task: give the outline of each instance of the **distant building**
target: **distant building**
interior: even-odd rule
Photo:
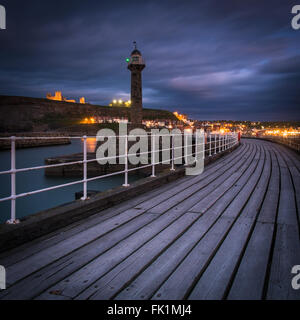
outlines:
[[[48,93],[46,96],[47,99],[50,100],[59,101],[63,101],[62,92],[58,91],[57,91],[53,97],[51,94],[52,93]]]
[[[46,97],[48,100],[59,101],[69,102],[72,103],[76,103],[76,100],[72,99],[71,100],[67,99],[63,96],[61,91],[57,91],[53,97],[51,94],[52,93],[47,93]],[[80,103],[83,104],[85,104],[85,98],[83,97],[80,98]]]
[[[86,98],[82,97],[80,99],[80,104],[85,104],[85,99]]]
[[[131,106],[131,102],[130,100],[128,101],[124,101],[121,99],[117,100],[115,99],[108,105],[111,107],[129,107]]]

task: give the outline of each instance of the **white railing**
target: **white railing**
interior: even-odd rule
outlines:
[[[180,159],[184,159],[187,166],[187,157],[192,155],[197,156],[202,152],[203,158],[212,156],[230,149],[239,143],[239,137],[237,133],[215,134],[205,134],[205,142],[198,143],[198,135],[195,135],[195,142],[188,146],[184,145],[179,147],[175,147],[174,142],[175,136],[185,136],[182,134],[172,134],[168,135],[171,139],[170,148],[155,150],[155,140],[158,136],[161,137],[164,135],[158,134],[158,135],[150,133],[151,137],[147,135],[151,140],[151,150],[146,152],[140,152],[139,155],[146,154],[151,155],[151,164],[136,167],[129,169],[128,162],[129,158],[135,154],[128,154],[128,138],[133,136],[126,135],[124,136],[114,136],[125,139],[125,153],[114,157],[98,158],[88,160],[87,154],[87,139],[96,137],[90,137],[86,136],[80,137],[51,137],[51,139],[79,139],[83,140],[83,160],[56,164],[17,169],[16,166],[16,140],[45,139],[49,139],[49,137],[18,137],[0,138],[0,140],[10,140],[11,144],[11,170],[0,172],[0,176],[9,174],[11,181],[11,196],[0,199],[0,202],[11,201],[11,218],[6,222],[9,224],[16,224],[20,222],[16,216],[16,201],[17,199],[53,190],[67,187],[79,184],[83,184],[83,196],[80,200],[84,201],[88,199],[88,182],[124,174],[124,187],[129,187],[128,174],[133,171],[140,170],[148,167],[152,167],[152,173],[151,177],[156,177],[156,166],[160,164],[167,164],[171,165],[170,171],[175,171],[176,160]],[[56,167],[69,166],[82,163],[83,167],[83,178],[80,180],[33,191],[24,193],[16,194],[16,177],[17,173],[53,168]],[[88,179],[88,163],[104,160],[115,159],[121,158],[125,158],[124,170],[94,177]],[[170,156],[169,160],[155,161],[155,153],[159,153],[163,151],[169,151]],[[175,158],[175,150],[180,148],[183,149],[186,147],[194,147],[192,154],[186,154],[183,151],[181,156]],[[200,145],[203,149],[198,152]],[[104,138],[110,138],[106,136]]]

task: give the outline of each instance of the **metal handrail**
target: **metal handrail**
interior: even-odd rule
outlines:
[[[163,134],[147,133],[144,137],[151,135],[151,150],[146,152],[140,152],[139,155],[147,154],[151,154],[151,164],[128,169],[128,161],[130,157],[137,154],[128,154],[128,143],[130,137],[143,137],[134,135],[112,136],[105,136],[105,138],[125,138],[125,154],[102,158],[87,159],[87,138],[98,138],[94,136],[70,137],[14,137],[0,138],[0,140],[11,140],[11,169],[9,170],[0,172],[0,175],[10,174],[11,178],[11,196],[0,199],[0,203],[6,201],[11,201],[11,218],[6,222],[9,224],[16,224],[20,222],[16,217],[16,200],[21,198],[40,193],[67,187],[72,185],[83,184],[83,196],[80,200],[84,201],[88,199],[88,191],[87,187],[89,182],[102,179],[113,176],[124,174],[125,181],[123,187],[129,187],[128,178],[128,173],[148,167],[152,167],[152,173],[151,177],[156,177],[156,166],[163,163],[171,164],[171,171],[174,171],[174,164],[177,159],[187,159],[187,157],[203,153],[203,158],[205,158],[206,152],[209,157],[227,150],[235,146],[239,141],[238,133],[218,134],[207,134],[204,142],[199,143],[196,136],[196,144],[185,145],[178,147],[174,147],[174,140],[175,136],[185,136],[182,134]],[[50,139],[79,139],[83,140],[83,160],[50,165],[16,169],[16,140],[35,139],[35,140],[44,139]],[[83,178],[76,181],[36,190],[24,193],[16,194],[16,174],[22,172],[74,165],[75,164],[83,164]],[[87,164],[92,162],[113,159],[119,159],[125,158],[124,170],[99,176],[88,178],[88,171]],[[170,137],[172,142],[170,148],[161,149],[155,150],[155,138],[165,136]],[[163,151],[172,151],[169,159],[155,162],[155,153]],[[191,154],[184,154],[179,157],[174,157],[176,149],[182,149],[188,147],[195,147],[195,152]],[[202,151],[198,152],[199,146],[203,147]]]

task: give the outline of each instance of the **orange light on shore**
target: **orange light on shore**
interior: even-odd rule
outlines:
[[[296,136],[300,134],[300,132],[299,130],[295,130],[291,128],[289,131],[285,129],[286,130],[281,129],[271,130],[266,130],[263,134],[268,136],[272,135],[273,136],[281,136],[285,137],[290,136]]]
[[[89,118],[86,118],[79,123],[83,124],[95,124],[96,123],[96,119],[93,117]]]
[[[187,116],[182,114],[179,114],[177,111],[173,113],[178,120],[180,121],[187,122]]]

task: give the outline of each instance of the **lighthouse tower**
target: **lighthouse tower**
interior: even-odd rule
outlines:
[[[128,64],[128,68],[131,72],[131,125],[134,129],[134,127],[140,127],[142,124],[143,115],[142,114],[142,70],[146,67],[141,53],[137,48],[136,42],[134,42],[135,48],[131,54],[131,58],[127,60]]]

